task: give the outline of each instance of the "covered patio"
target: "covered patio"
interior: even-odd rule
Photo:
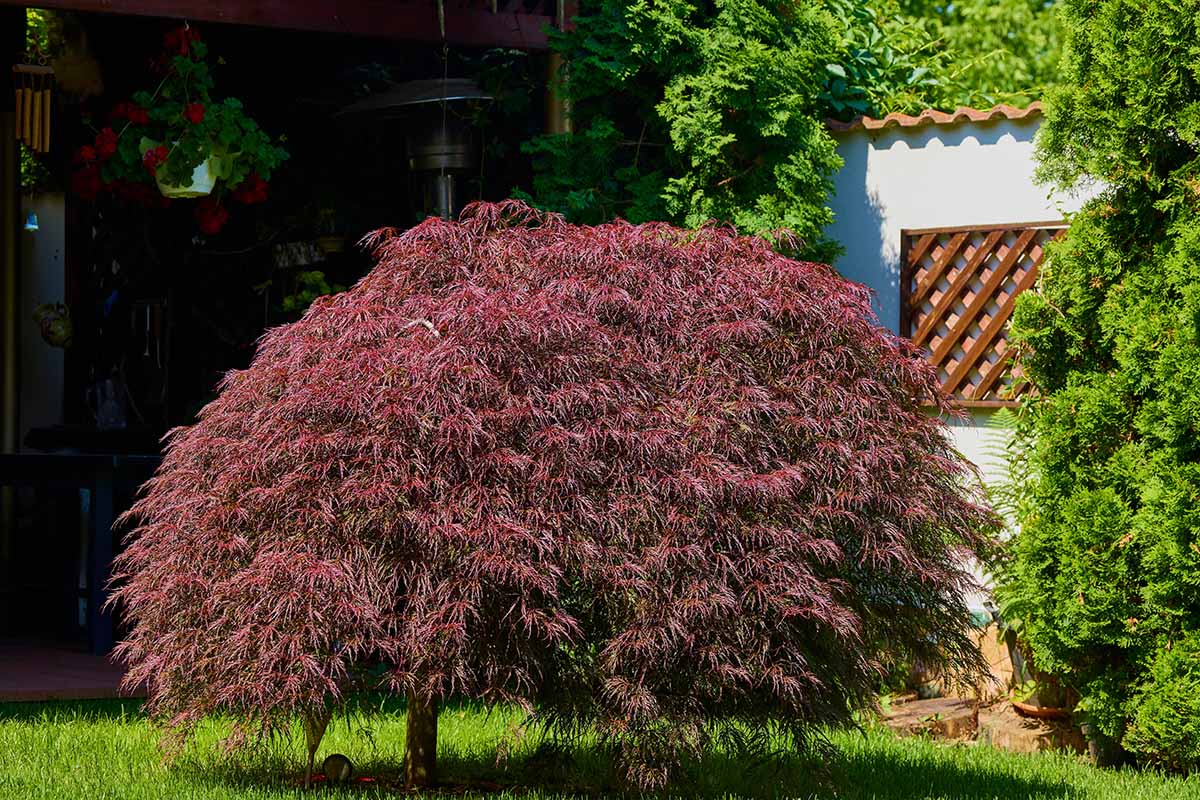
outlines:
[[[96,699],[144,696],[142,691],[121,691],[119,685],[123,672],[120,666],[113,664],[107,655],[97,655],[84,648],[72,647],[61,641],[40,642],[23,639],[0,641],[0,702],[27,702],[53,700]]]
[[[366,232],[383,226],[404,228],[431,214],[450,214],[473,199],[500,199],[524,180],[518,144],[533,134],[568,130],[567,109],[557,88],[561,63],[548,49],[548,31],[568,26],[575,4],[558,0],[412,0],[398,3],[360,0],[284,4],[262,0],[49,0],[38,5],[55,19],[55,53],[30,52],[26,3],[0,0],[0,50],[7,59],[0,96],[0,415],[0,701],[116,696],[120,671],[107,657],[122,632],[121,614],[105,605],[111,560],[122,545],[115,521],[159,462],[161,437],[173,427],[191,423],[227,370],[244,368],[262,331],[295,320],[314,297],[348,286],[365,272],[365,257],[354,245]],[[197,229],[189,203],[137,204],[123,198],[83,197],[72,182],[80,152],[137,91],[158,80],[148,69],[165,35],[182,25],[199,32],[210,49],[221,96],[237,98],[290,155],[256,205],[238,209],[223,230]],[[43,109],[44,135],[36,149],[22,143],[15,98],[30,64],[55,78]],[[411,107],[441,112],[441,139],[413,144],[424,120]],[[21,168],[32,154],[49,177],[32,188]]]

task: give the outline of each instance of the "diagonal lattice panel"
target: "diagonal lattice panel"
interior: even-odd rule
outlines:
[[[901,330],[928,353],[944,389],[962,404],[1004,405],[1013,402],[1014,379],[1006,333],[1017,295],[1034,284],[1048,242],[1062,235],[1066,228],[1061,222],[1015,226],[904,231],[902,235]]]

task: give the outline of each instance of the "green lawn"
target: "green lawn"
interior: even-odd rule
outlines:
[[[299,739],[235,758],[223,757],[217,744],[223,725],[212,723],[171,767],[163,766],[156,745],[156,735],[134,702],[103,702],[0,705],[0,797],[4,800],[144,800],[148,798],[234,798],[241,800],[306,796],[297,784],[302,766]],[[898,739],[883,731],[835,733],[833,740],[843,755],[825,772],[797,762],[749,768],[732,758],[716,757],[693,770],[690,784],[678,793],[690,797],[778,797],[907,800],[911,798],[1135,800],[1200,799],[1200,776],[1185,778],[1135,771],[1100,771],[1078,757],[1055,754],[1028,756],[1006,754],[984,747]],[[461,785],[443,795],[552,798],[603,794],[606,770],[600,757],[589,751],[576,754],[570,766],[537,754],[532,736],[517,743],[507,761],[497,764],[497,744],[520,719],[515,713],[485,713],[467,706],[442,712],[440,759],[445,775]],[[361,773],[382,778],[383,782],[338,789],[320,785],[307,796],[326,798],[385,796],[403,749],[403,711],[392,707],[339,720],[327,735],[321,754],[343,752],[357,764]],[[464,794],[463,785],[480,787]]]

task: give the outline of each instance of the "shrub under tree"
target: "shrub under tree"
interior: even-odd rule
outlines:
[[[1196,2],[1065,0],[1060,4],[1066,37],[1062,86],[1050,93],[1040,144],[1044,173],[1068,188],[1093,178],[1108,185],[1107,191],[1073,218],[1067,238],[1053,248],[1037,290],[1018,299],[1013,325],[1025,369],[1038,391],[1024,414],[1025,492],[1002,598],[1021,618],[1038,667],[1075,688],[1094,731],[1121,743],[1142,760],[1182,769],[1200,766],[1200,548],[1200,176],[1200,35]]]
[[[925,403],[946,410],[933,372],[917,353],[871,320],[868,291],[821,265],[781,258],[766,241],[715,228],[682,231],[663,224],[576,226],[513,203],[471,206],[458,223],[431,219],[401,236],[379,234],[377,267],[348,292],[318,300],[299,322],[268,332],[248,369],[231,373],[195,425],[172,432],[161,468],[131,512],[137,526],[118,564],[119,598],[133,629],[119,648],[131,683],[148,682],[151,711],[181,735],[209,713],[230,713],[241,736],[264,736],[303,719],[313,750],[330,715],[356,690],[380,689],[409,697],[408,775],[415,783],[432,780],[437,701],[451,696],[523,705],[554,730],[592,728],[614,748],[627,780],[644,787],[666,783],[681,759],[701,752],[720,734],[755,743],[782,732],[803,746],[819,725],[849,723],[892,658],[914,658],[964,673],[978,668],[964,597],[963,553],[982,544],[992,517],[964,487],[970,474]]]

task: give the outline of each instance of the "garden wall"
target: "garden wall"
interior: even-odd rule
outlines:
[[[830,123],[845,167],[834,176],[835,193],[829,200],[836,219],[826,232],[846,249],[834,264],[843,275],[868,286],[875,292],[875,303],[880,322],[896,332],[902,328],[901,256],[905,230],[941,228],[971,228],[986,229],[1061,221],[1097,193],[1095,188],[1069,196],[1035,183],[1034,139],[1042,119],[1040,103],[1021,109],[1001,105],[987,111],[961,109],[953,113],[928,111],[916,116],[893,114],[882,119],[860,118],[850,123]],[[998,436],[987,426],[995,408],[967,402],[968,419],[950,421],[958,448],[984,471],[985,479],[999,475],[999,467],[989,455]]]
[[[1096,187],[1068,196],[1035,183],[1035,136],[1042,120],[1040,103],[1021,109],[1001,105],[987,111],[960,109],[953,113],[928,111],[916,116],[893,114],[882,119],[860,118],[850,123],[830,123],[845,165],[834,177],[835,192],[830,201],[836,220],[825,232],[845,248],[835,265],[844,276],[869,286],[875,292],[875,309],[882,324],[911,338],[917,327],[907,303],[915,273],[902,263],[913,230],[954,229],[941,235],[940,247],[963,229],[973,229],[978,242],[980,232],[1062,221],[1097,193]],[[985,483],[997,480],[1004,472],[998,456],[1004,437],[989,422],[1002,400],[973,401],[964,398],[965,419],[948,419],[958,449],[981,470]],[[982,290],[995,296],[981,298],[994,315],[1014,292],[1013,286],[988,279],[1014,241],[1012,232],[996,244],[993,263],[978,263],[978,276],[964,283],[964,299]],[[943,333],[956,325],[975,325],[974,331],[959,331],[965,342],[978,335],[979,319],[971,320],[960,305],[945,314]],[[950,288],[957,270],[972,268],[965,247],[932,296],[934,300]],[[1002,339],[990,359],[1005,352]],[[902,289],[902,273],[910,285]],[[955,390],[954,396],[970,397]],[[934,342],[922,342],[928,350]]]
[[[897,331],[900,320],[900,251],[902,230],[960,226],[989,227],[1062,220],[1094,195],[1094,190],[1068,197],[1035,183],[1034,137],[1041,123],[1040,103],[1024,109],[1001,106],[986,112],[961,110],[953,114],[925,112],[917,116],[893,114],[879,120],[864,117],[847,124],[836,124],[833,131],[845,166],[834,177],[834,195],[829,199],[836,219],[826,232],[846,249],[835,265],[843,275],[874,289],[880,322]]]

